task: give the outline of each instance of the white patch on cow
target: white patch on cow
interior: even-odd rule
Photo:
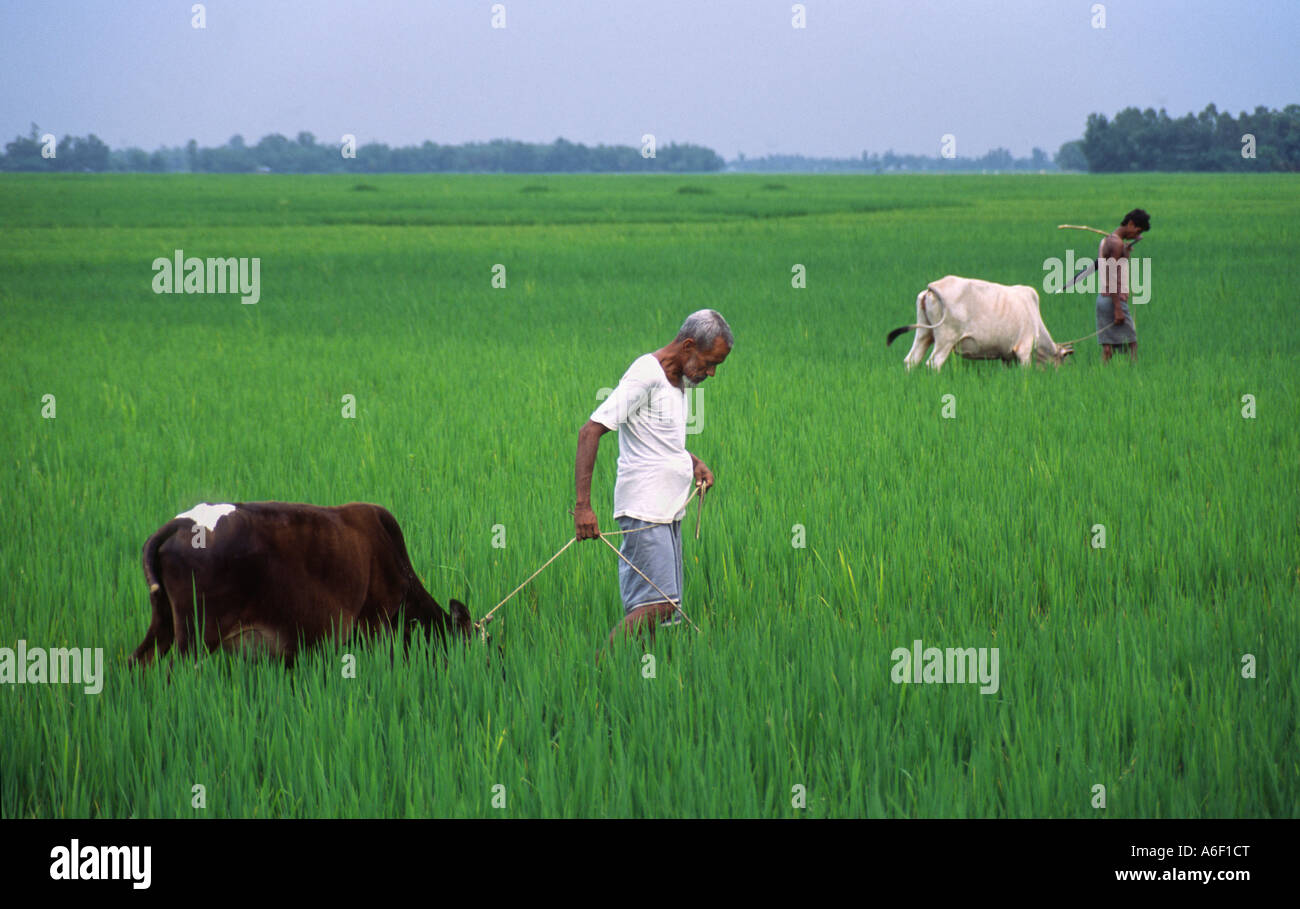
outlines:
[[[178,518],[187,518],[204,527],[210,532],[214,532],[217,524],[222,517],[234,511],[236,507],[231,504],[215,504],[201,503],[193,508],[176,516]]]

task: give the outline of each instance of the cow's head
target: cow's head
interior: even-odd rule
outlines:
[[[1059,366],[1063,363],[1066,358],[1074,354],[1074,349],[1070,344],[1064,345],[1057,345],[1055,354],[1052,360],[1054,365]]]
[[[461,637],[468,641],[473,640],[478,632],[466,606],[460,601],[453,598],[450,602],[451,626],[457,636]]]

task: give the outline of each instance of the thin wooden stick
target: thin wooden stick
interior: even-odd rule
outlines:
[[[697,523],[695,533],[695,539],[699,540],[700,534],[702,511],[702,505],[704,500],[705,486],[701,482],[697,487],[698,494],[697,515]]]
[[[1061,224],[1057,226],[1057,229],[1078,229],[1091,231],[1105,236],[1109,236],[1109,232],[1084,225]]]
[[[1102,230],[1084,225],[1078,225],[1062,224],[1057,226],[1057,229],[1078,229],[1091,231],[1104,236],[1110,236],[1110,233]],[[1125,243],[1126,247],[1131,247],[1141,240],[1141,236]]]

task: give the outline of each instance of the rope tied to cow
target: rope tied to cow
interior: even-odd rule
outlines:
[[[578,540],[575,534],[545,562],[473,625],[479,633],[481,640],[486,640],[486,626],[496,612]],[[600,532],[599,537],[621,560],[625,562],[645,580],[663,597],[665,602],[673,602],[673,598],[669,596],[635,565],[627,559],[617,547],[609,541],[608,537],[637,533],[663,524],[657,523],[649,523],[644,527],[618,531]],[[696,538],[699,539],[700,519],[706,486],[701,483],[695,487],[690,497],[694,497],[697,493],[700,500],[697,510]],[[678,602],[676,607],[688,624],[697,631],[701,631],[684,611]]]
[[[1061,347],[1071,346],[1081,341],[1085,341],[1097,336],[1109,326],[1104,326],[1104,327],[1088,335],[1069,341],[1063,342],[1057,346]]]

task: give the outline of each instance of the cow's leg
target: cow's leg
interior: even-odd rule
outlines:
[[[961,339],[957,338],[950,340],[936,341],[935,347],[927,363],[934,371],[938,372],[946,360],[951,354]]]
[[[267,656],[292,663],[291,648],[286,645],[282,636],[274,629],[261,624],[245,625],[241,624],[222,635],[219,646],[222,650],[230,653],[249,656]]]
[[[184,576],[176,578],[167,586],[178,595],[171,597],[175,644],[179,652],[196,659],[205,654],[215,652],[223,647],[223,631],[220,620],[220,596],[216,597],[213,608],[209,608],[205,595],[198,592],[198,584],[193,575],[186,572]]]
[[[170,597],[175,644],[179,653],[186,655],[196,655],[197,643],[201,633],[197,627],[196,620],[203,615],[203,602],[197,595],[193,577],[188,576],[178,583],[171,583],[172,579],[168,579],[167,588],[178,595]]]
[[[904,361],[905,368],[909,370],[923,362],[926,352],[934,341],[933,330],[920,327],[915,335],[914,342]]]
[[[129,665],[148,666],[154,661],[155,657],[165,654],[171,647],[174,639],[172,609],[165,587],[160,586],[150,592],[150,600],[152,608],[152,620],[144,639],[131,655],[128,661]]]
[[[137,647],[128,658],[128,666],[146,667],[152,663],[158,651],[157,642],[158,624],[156,620],[150,626],[143,641]]]

